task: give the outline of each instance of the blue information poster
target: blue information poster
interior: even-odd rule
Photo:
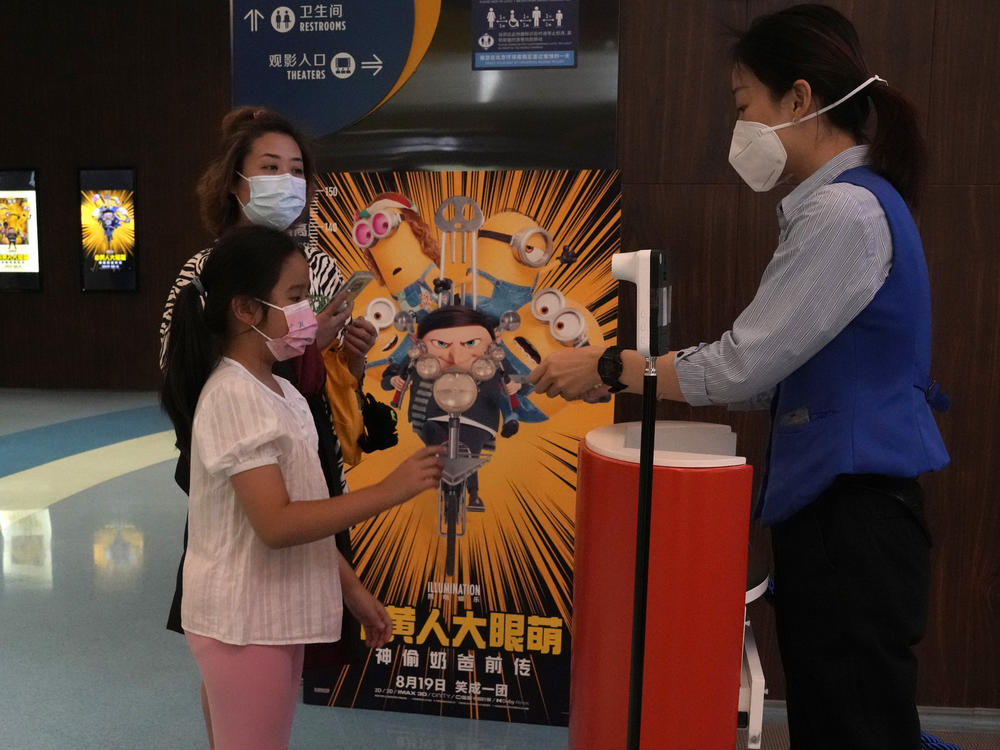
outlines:
[[[414,31],[414,0],[344,0],[334,3],[283,5],[252,0],[233,0],[233,99],[235,105],[261,105],[277,110],[305,128],[313,136],[333,133],[365,116],[392,91],[410,54]]]
[[[473,67],[477,70],[519,68],[575,67],[579,33],[579,0],[472,0]]]

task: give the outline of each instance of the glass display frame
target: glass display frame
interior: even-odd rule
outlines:
[[[0,252],[0,292],[28,292],[41,290],[39,226],[38,219],[38,201],[37,170],[30,168],[0,169]]]
[[[136,169],[126,167],[107,167],[103,168],[80,168],[79,173],[81,286],[83,291],[137,292],[138,288],[138,257],[136,199]]]

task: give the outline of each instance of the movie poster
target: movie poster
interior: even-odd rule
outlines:
[[[613,421],[612,404],[570,403],[533,392],[526,375],[545,355],[560,348],[616,341],[617,282],[611,277],[610,258],[620,247],[620,180],[617,172],[601,170],[335,173],[323,176],[309,230],[318,246],[335,257],[344,274],[369,267],[377,275],[356,300],[354,316],[366,316],[380,332],[368,362],[362,390],[396,410],[399,441],[395,447],[366,454],[347,476],[353,489],[377,482],[403,458],[426,443],[448,445],[442,486],[351,530],[359,576],[386,605],[394,623],[394,639],[383,648],[368,650],[331,685],[307,685],[306,702],[563,726],[568,723],[577,446],[589,429]]]
[[[36,176],[33,170],[0,171],[0,252],[0,290],[14,290],[23,291],[38,290],[40,286],[39,247],[37,213]]]
[[[80,203],[82,270],[82,288],[86,291],[134,291],[136,287],[136,239],[135,178],[133,170],[127,169],[80,170]]]

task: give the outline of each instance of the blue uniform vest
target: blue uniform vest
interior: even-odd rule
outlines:
[[[882,474],[909,478],[944,467],[949,459],[928,402],[935,389],[929,376],[931,321],[929,280],[920,238],[910,212],[897,191],[887,181],[865,166],[843,172],[836,180],[865,188],[876,196],[886,215],[892,239],[893,255],[890,273],[870,304],[838,335],[807,362],[779,384],[774,398],[768,471],[760,512],[764,524],[783,521],[817,498],[841,474]]]

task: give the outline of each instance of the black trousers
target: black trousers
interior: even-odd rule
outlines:
[[[930,539],[923,516],[923,493],[916,480],[875,475],[841,475],[830,489],[793,517],[772,527],[777,636],[786,678],[788,719],[792,750],[919,750],[920,731],[916,705],[917,660],[911,648],[923,638],[927,621]]]

